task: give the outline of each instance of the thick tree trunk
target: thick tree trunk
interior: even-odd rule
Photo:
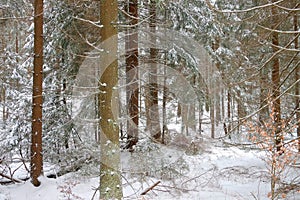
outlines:
[[[100,21],[103,26],[100,31],[101,41],[102,47],[104,50],[101,54],[99,64],[99,69],[102,75],[100,78],[99,89],[100,89],[99,96],[100,130],[100,152],[101,156],[100,171],[100,199],[122,199],[122,189],[120,165],[119,128],[117,122],[117,117],[115,111],[118,112],[117,95],[114,95],[114,89],[118,82],[118,73],[117,50],[118,46],[117,29],[114,24],[117,22],[118,16],[118,5],[116,0],[100,0]]]
[[[126,43],[126,92],[127,106],[128,112],[130,119],[127,123],[127,144],[126,148],[132,149],[133,145],[135,145],[138,141],[138,136],[139,114],[139,85],[138,78],[139,80],[138,73],[138,37],[137,29],[138,19],[138,0],[130,0],[128,4],[128,10],[127,10],[129,17],[129,22],[130,28],[127,29]]]
[[[33,104],[32,113],[32,125],[31,148],[31,161],[30,165],[31,169],[30,173],[33,185],[38,187],[40,184],[38,177],[43,174],[43,168],[42,145],[42,108],[43,100],[42,93],[43,71],[43,0],[35,0],[34,3],[34,62],[33,85],[33,89],[32,106]]]

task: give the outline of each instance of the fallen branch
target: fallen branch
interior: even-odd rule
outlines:
[[[145,195],[146,194],[160,183],[162,182],[160,181],[158,181],[150,187],[146,189],[146,190],[141,193],[141,195]]]
[[[0,173],[0,176],[5,178],[11,180],[12,182],[21,183],[22,181],[14,178],[6,175],[2,173]]]
[[[191,191],[195,192],[198,192],[198,190],[192,189],[187,189],[181,188],[174,186],[162,185],[159,187],[165,187],[166,188],[178,190],[186,193],[189,192],[193,192]]]
[[[63,168],[59,171],[53,174],[53,173],[47,175],[47,178],[53,178],[55,179],[66,174],[71,173],[69,172],[74,172],[79,171],[82,167],[82,163],[93,160],[93,158],[91,157],[87,157],[89,158],[85,158],[79,159],[73,163],[72,164],[70,163],[66,163],[69,164],[60,168]]]
[[[216,167],[212,167],[214,168],[211,168],[203,173],[197,176],[187,180],[181,183],[181,187],[182,186],[188,182],[192,181],[199,178],[209,172],[213,170],[216,170]]]

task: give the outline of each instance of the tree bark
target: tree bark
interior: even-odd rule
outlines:
[[[275,140],[276,148],[278,152],[281,151],[282,143],[281,122],[281,112],[280,103],[281,105],[280,98],[280,65],[279,58],[280,57],[276,56],[273,58],[272,67],[272,109],[273,119],[273,123],[275,127]],[[274,31],[272,33],[272,48],[273,54],[277,54],[276,53],[279,49],[278,50],[279,42],[279,36],[278,32]],[[272,29],[276,29],[277,28],[278,20],[278,12],[277,8],[273,7],[271,9],[273,22],[272,25]]]
[[[232,101],[230,88],[228,88],[227,95],[227,117],[228,121],[227,132],[229,134],[229,138],[230,138],[231,126],[231,101]]]
[[[32,113],[32,124],[31,147],[31,159],[30,166],[31,168],[30,175],[34,186],[39,186],[40,184],[38,177],[43,174],[43,168],[42,145],[42,108],[43,100],[42,93],[43,71],[43,0],[35,0],[34,3],[34,62],[33,85],[33,89],[32,106],[33,104]]]
[[[100,199],[122,199],[122,188],[120,166],[120,156],[119,133],[119,128],[117,122],[117,117],[115,111],[118,111],[117,98],[118,95],[114,95],[114,89],[118,82],[118,71],[117,52],[118,44],[117,29],[113,23],[116,23],[118,19],[118,5],[116,0],[100,0],[100,21],[103,26],[100,30],[101,42],[101,48],[105,50],[100,55],[99,69],[102,75],[100,78],[99,88],[100,90],[98,99],[99,103],[100,123],[100,152],[101,156],[100,169]]]
[[[168,92],[167,85],[167,70],[165,66],[164,68],[163,86],[163,96],[162,113],[162,144],[166,144],[165,138],[166,138],[168,130],[167,125],[167,106],[166,108]],[[165,62],[167,61],[166,58],[167,54],[165,51],[165,56],[164,65],[166,66],[167,63]]]
[[[138,78],[139,80],[138,69],[138,35],[137,31],[138,17],[138,0],[130,0],[128,4],[128,10],[127,10],[129,17],[129,24],[130,26],[127,31],[126,42],[126,92],[127,106],[128,112],[130,119],[127,123],[127,143],[126,148],[131,149],[138,141],[138,136],[139,114],[139,85]]]
[[[297,82],[295,86],[295,94],[296,114],[297,132],[297,137],[300,138],[300,97],[299,98],[300,92],[300,86],[299,82]],[[298,15],[296,11],[293,14],[294,31],[298,31]],[[297,67],[295,73],[295,81],[297,81],[299,80],[300,76],[300,71],[299,67]],[[295,48],[296,49],[300,48],[299,47],[299,40],[297,37],[294,42]],[[298,141],[298,152],[300,152],[300,139]],[[297,36],[297,33],[295,33],[295,36]]]

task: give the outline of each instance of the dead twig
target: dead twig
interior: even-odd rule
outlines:
[[[160,187],[169,188],[169,189],[173,189],[187,193],[185,192],[192,192],[190,191],[197,192],[198,192],[198,190],[192,189],[188,189],[180,188],[175,186],[161,185],[160,186]]]
[[[142,192],[141,195],[145,195],[146,194],[150,191],[153,190],[154,186],[155,187],[160,183],[162,182],[160,181],[158,181],[151,186]]]
[[[199,178],[209,172],[216,169],[216,167],[212,167],[214,168],[211,168],[203,173],[199,175],[185,181],[181,183],[181,187],[188,182],[192,181]]]

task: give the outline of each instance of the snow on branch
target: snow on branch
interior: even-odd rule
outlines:
[[[218,12],[225,13],[239,13],[248,12],[256,10],[263,8],[269,7],[271,6],[275,6],[280,3],[285,1],[283,0],[279,0],[275,2],[268,3],[263,5],[251,7],[252,8],[237,10],[220,10],[218,9],[214,6],[213,6],[209,0],[205,0],[206,2],[206,3],[210,9]]]

